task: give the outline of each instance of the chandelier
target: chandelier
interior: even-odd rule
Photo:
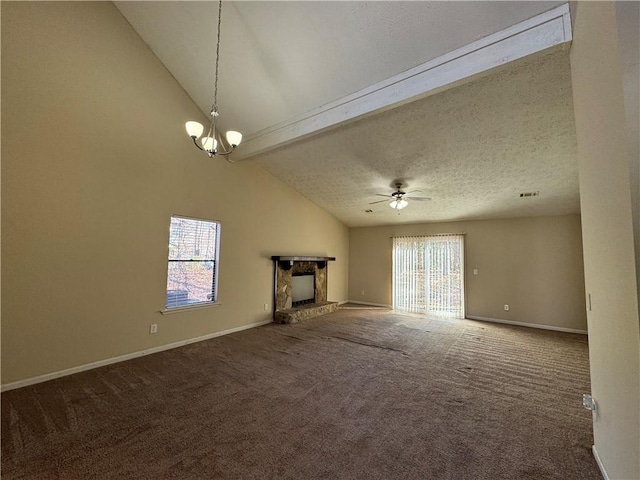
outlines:
[[[209,157],[220,155],[229,155],[240,143],[242,139],[242,133],[235,131],[227,131],[225,135],[226,141],[228,145],[228,151],[223,148],[218,148],[219,141],[218,140],[221,136],[218,131],[216,123],[219,115],[217,103],[218,80],[220,49],[221,20],[222,0],[219,1],[217,32],[215,75],[213,103],[210,111],[211,119],[208,131],[205,137],[200,138],[204,132],[204,127],[201,123],[194,121],[188,121],[185,125],[187,133],[192,139],[194,144],[198,149],[207,153]],[[200,139],[200,144],[198,144],[198,139]]]

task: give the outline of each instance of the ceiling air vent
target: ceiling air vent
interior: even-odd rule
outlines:
[[[539,191],[534,191],[536,192],[528,192],[520,193],[520,197],[522,198],[529,197],[538,197],[539,195]]]

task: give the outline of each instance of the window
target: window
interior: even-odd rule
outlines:
[[[434,235],[433,236],[393,237],[393,307],[398,309],[435,315],[459,318],[465,318],[464,297],[464,235]]]
[[[215,303],[217,299],[217,283],[219,248],[220,226],[219,222],[172,216],[170,225],[166,301],[166,309]]]

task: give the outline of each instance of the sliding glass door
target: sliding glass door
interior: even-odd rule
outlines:
[[[464,318],[464,235],[433,235],[433,236],[393,237],[393,307],[397,309],[434,315],[460,318]]]

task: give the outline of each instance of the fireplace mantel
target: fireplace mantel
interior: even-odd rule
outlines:
[[[337,257],[330,257],[308,256],[272,256],[271,259],[275,261],[310,261],[308,262],[317,261],[335,261]]]

